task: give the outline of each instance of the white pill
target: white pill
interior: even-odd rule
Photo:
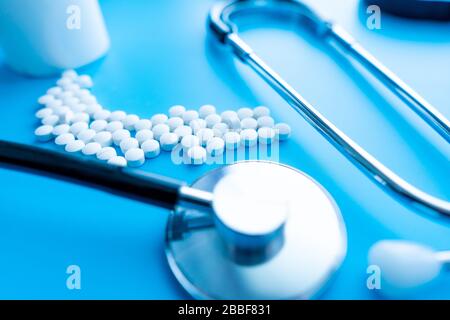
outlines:
[[[263,116],[269,116],[270,114],[270,109],[264,106],[258,106],[253,109],[253,114],[254,118],[258,119],[259,118]]]
[[[152,125],[155,126],[159,124],[165,124],[167,121],[168,120],[168,116],[164,114],[156,114],[151,117],[151,119]]]
[[[74,111],[73,113],[70,109],[69,111],[65,112],[65,114],[63,118],[62,120],[61,118],[61,122],[63,122],[67,124],[69,124],[73,123]]]
[[[132,148],[125,152],[125,158],[127,162],[130,167],[137,167],[143,165],[145,161],[145,155],[143,150],[138,148]]]
[[[228,125],[224,123],[218,123],[214,125],[212,129],[214,133],[214,136],[217,137],[222,138],[229,130]]]
[[[46,94],[38,98],[38,103],[42,105],[46,105],[47,104],[51,101],[55,100],[55,97],[54,96],[49,94]]]
[[[83,141],[79,140],[74,140],[66,144],[65,149],[66,152],[75,153],[79,152],[84,148],[85,144]]]
[[[134,125],[134,130],[137,131],[144,129],[152,129],[152,122],[148,119],[139,119]]]
[[[110,132],[106,131],[100,131],[102,132],[97,132],[93,139],[94,142],[98,142],[102,147],[106,147],[111,145],[112,143],[112,135]]]
[[[216,109],[215,106],[207,104],[208,105],[204,105],[199,108],[199,114],[200,118],[204,119],[208,116],[216,113]]]
[[[65,133],[63,134],[62,134],[57,137],[56,136],[55,143],[56,145],[63,146],[67,145],[68,143],[75,140],[75,138],[73,134],[69,133]]]
[[[120,156],[115,156],[111,158],[107,161],[107,164],[122,167],[126,167],[127,165],[127,161],[124,157]]]
[[[89,144],[88,142],[82,150],[82,153],[87,156],[93,156],[97,154],[102,148],[102,147],[99,143],[95,142],[90,142]]]
[[[275,138],[281,141],[289,138],[291,133],[291,128],[288,124],[284,123],[279,123],[275,125],[275,134],[276,132]]]
[[[209,115],[205,118],[206,124],[208,128],[213,128],[215,124],[221,123],[222,120],[220,115],[216,114],[212,114],[210,115]]]
[[[235,118],[239,118],[236,112],[232,110],[227,110],[223,112],[222,112],[220,116],[221,116],[222,122],[224,122],[228,120],[229,119]]]
[[[170,131],[170,129],[168,125],[164,124],[157,124],[159,125],[155,125],[152,129],[154,136],[155,139],[158,140],[159,140],[161,136],[165,133],[171,132]]]
[[[65,89],[65,85],[66,86],[73,83],[73,80],[69,78],[62,78],[58,79],[56,83],[57,85],[58,86],[64,89]]]
[[[86,129],[84,130],[83,130],[76,135],[78,139],[84,142],[84,143],[88,143],[91,142],[96,134],[96,131],[92,129]]]
[[[53,114],[54,113],[53,109],[49,108],[43,108],[39,110],[35,113],[35,115],[38,119],[42,119]]]
[[[76,136],[77,135],[82,131],[88,129],[89,126],[88,125],[86,122],[74,122],[70,127],[70,132]]]
[[[275,131],[273,128],[267,127],[263,127],[258,129],[258,139],[259,143],[264,144],[271,144],[273,141],[275,137]]]
[[[84,89],[81,89],[74,93],[75,96],[80,99],[83,97],[89,96],[91,95],[91,91],[87,89],[83,88]]]
[[[69,112],[71,112],[71,109],[69,107],[65,106],[62,106],[54,110],[54,114],[60,117],[60,119],[65,118],[66,114]]]
[[[129,150],[135,148],[139,148],[139,143],[137,139],[135,138],[133,138],[129,137],[131,138],[126,138],[121,141],[119,145],[121,150],[124,154]]]
[[[58,95],[58,98],[63,101],[66,99],[74,97],[74,93],[70,91],[64,91],[62,92]]]
[[[103,109],[94,113],[93,118],[96,120],[108,120],[110,116],[111,112],[105,109]]]
[[[52,133],[53,129],[53,126],[49,125],[41,125],[43,126],[39,126],[34,132],[35,135],[38,140],[43,142],[51,140],[53,137]]]
[[[55,97],[63,91],[62,88],[61,88],[57,86],[53,87],[52,87],[48,89],[46,93],[49,95],[51,95]]]
[[[241,124],[240,120],[237,115],[231,115],[231,114],[228,116],[224,118],[226,119],[222,119],[222,122],[226,124],[230,130],[239,131],[241,128]]]
[[[62,99],[63,103],[67,106],[71,107],[71,108],[80,103],[80,101],[77,97],[71,96],[70,97],[66,97]]]
[[[128,130],[134,130],[134,128],[135,124],[141,119],[135,114],[129,114],[131,115],[127,115],[122,121],[123,124],[125,129]]]
[[[135,137],[138,141],[140,146],[141,145],[147,140],[150,140],[154,138],[154,135],[152,131],[148,129],[144,129],[137,131]]]
[[[55,109],[62,106],[63,104],[63,102],[62,101],[58,99],[56,99],[49,101],[46,105],[47,108]]]
[[[240,135],[242,143],[245,147],[252,147],[256,145],[258,141],[258,134],[256,130],[254,129],[245,129],[240,132]]]
[[[120,121],[112,121],[108,123],[105,129],[105,130],[110,132],[112,133],[118,130],[124,129],[123,128],[123,123]]]
[[[204,148],[200,146],[196,146],[192,147],[188,150],[187,155],[189,159],[191,164],[198,165],[203,164],[206,160],[207,153],[206,152],[205,148]]]
[[[241,127],[243,130],[246,129],[252,129],[256,130],[258,127],[258,123],[256,119],[249,117],[241,120]]]
[[[214,136],[214,132],[212,129],[206,128],[202,128],[204,129],[200,129],[196,134],[196,135],[199,139],[201,147],[202,146],[206,146],[208,141],[212,139]]]
[[[177,128],[184,125],[184,122],[182,118],[180,117],[172,117],[167,120],[167,124],[172,132]]]
[[[199,118],[199,115],[197,111],[193,110],[188,110],[183,113],[182,117],[185,124],[188,125],[191,121]]]
[[[94,84],[92,78],[88,75],[79,75],[75,80],[78,85],[83,88],[89,88],[93,87]]]
[[[88,95],[84,95],[80,97],[79,98],[81,102],[87,105],[94,104],[98,103],[96,97],[90,94]]]
[[[90,116],[93,114],[88,112],[87,113],[88,106],[82,103],[70,104],[70,103],[66,105],[75,113],[85,112],[86,113]]]
[[[74,83],[72,83],[65,85],[64,88],[65,91],[72,92],[74,94],[80,90],[80,86],[78,84]]]
[[[98,151],[96,155],[97,159],[104,161],[107,161],[113,157],[117,156],[117,154],[116,150],[112,147],[103,147]]]
[[[201,129],[206,128],[206,121],[203,119],[199,119],[201,118],[193,120],[189,123],[189,125],[192,129],[194,134],[195,134]]]
[[[96,103],[92,104],[86,105],[86,109],[84,111],[87,113],[91,116],[92,116],[97,112],[102,110],[102,106],[100,105],[101,104]],[[83,105],[85,105],[84,103]]]
[[[187,152],[191,147],[200,145],[200,141],[198,137],[194,135],[185,135],[181,140],[181,145],[184,151]]]
[[[239,110],[238,108],[237,114],[240,120],[253,117],[253,110],[250,108],[240,108]]]
[[[53,114],[43,118],[42,119],[41,121],[43,125],[47,125],[54,126],[59,123],[60,118],[56,115]]]
[[[111,112],[109,119],[109,121],[123,121],[126,117],[127,116],[126,112],[119,110],[117,111],[115,111]]]
[[[90,128],[96,131],[96,132],[100,132],[105,130],[108,123],[106,120],[95,120],[90,124]]]
[[[236,132],[228,132],[224,134],[223,138],[225,142],[226,149],[232,150],[237,148],[239,146],[240,140],[240,134]]]
[[[183,115],[186,110],[186,108],[184,106],[180,105],[175,105],[170,108],[169,109],[169,116],[172,117],[181,117],[181,119]]]
[[[54,136],[58,136],[65,133],[69,133],[70,131],[70,125],[66,123],[62,124],[61,124],[54,127],[52,133]]]
[[[119,146],[122,140],[132,137],[131,136],[131,134],[129,130],[123,129],[121,129],[116,131],[112,134],[112,138],[115,145]]]
[[[215,137],[208,141],[206,148],[207,153],[211,155],[212,156],[218,156],[222,154],[223,154],[225,145],[225,143],[223,139],[216,137]]]
[[[61,75],[62,78],[68,78],[74,80],[78,77],[78,75],[76,71],[72,69],[68,69],[64,71],[63,71]]]
[[[178,136],[174,133],[169,132],[161,135],[160,139],[161,149],[165,151],[172,151],[178,143]]]
[[[184,125],[179,127],[174,130],[174,133],[177,134],[180,139],[181,139],[186,136],[192,134],[192,128],[188,126]]]
[[[77,112],[79,113],[74,113],[73,117],[71,119],[72,122],[84,122],[89,123],[90,119],[90,117],[88,113],[84,112]]]
[[[143,143],[141,147],[141,148],[144,152],[146,158],[152,158],[157,157],[160,153],[160,146],[159,142],[153,139],[152,140],[148,140]]]
[[[257,119],[258,127],[259,128],[264,127],[268,127],[273,128],[275,123],[273,118],[269,116],[262,116]]]

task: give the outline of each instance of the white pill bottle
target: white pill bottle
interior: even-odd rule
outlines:
[[[45,76],[55,74],[66,68],[77,68],[90,63],[105,55],[108,50],[110,42],[100,8],[97,0],[0,0],[0,48],[4,53],[5,62],[15,71],[32,76]]]

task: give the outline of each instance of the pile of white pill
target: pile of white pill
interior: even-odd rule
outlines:
[[[142,166],[146,160],[157,157],[162,150],[169,152],[179,145],[191,164],[204,164],[208,155],[219,156],[227,150],[234,150],[241,145],[249,149],[259,144],[270,144],[275,140],[285,140],[290,136],[291,130],[290,126],[284,123],[275,123],[267,107],[261,106],[254,108],[242,108],[236,111],[228,110],[219,114],[213,105],[203,105],[197,110],[187,110],[183,105],[175,105],[168,110],[168,114],[156,114],[148,119],[119,110],[111,111],[101,106],[90,90],[94,85],[89,75],[79,75],[73,70],[66,70],[53,88],[47,90],[46,94],[39,98],[38,102],[41,107],[35,114],[42,124],[35,131],[36,139],[44,142],[54,140],[55,144],[64,148],[66,152],[83,154],[117,166]]]

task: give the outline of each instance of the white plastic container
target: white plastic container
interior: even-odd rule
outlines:
[[[97,0],[0,0],[0,45],[5,55],[5,61],[13,69],[21,73],[36,76],[44,76],[59,73],[62,69],[77,68],[92,62],[105,55],[109,47],[109,39],[101,11]]]

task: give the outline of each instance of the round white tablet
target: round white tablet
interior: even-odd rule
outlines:
[[[38,103],[42,105],[46,105],[47,104],[51,101],[55,100],[55,97],[54,96],[49,94],[46,94],[38,98]]]
[[[92,104],[86,105],[84,112],[88,113],[89,115],[93,117],[95,113],[102,110],[103,109],[101,105],[97,103]]]
[[[64,105],[71,107],[71,108],[78,104],[80,104],[80,100],[77,97],[73,96],[69,96],[71,97],[66,97],[63,99],[62,100]]]
[[[145,155],[143,150],[138,148],[132,148],[125,152],[125,158],[127,162],[130,167],[137,167],[143,165],[145,161]]]
[[[223,138],[225,142],[226,149],[232,150],[237,148],[239,146],[240,140],[240,134],[236,132],[228,132],[224,134]]]
[[[70,132],[70,125],[69,125],[66,123],[62,124],[61,124],[54,127],[52,133],[54,136],[58,136],[62,134]]]
[[[59,94],[58,97],[61,101],[63,101],[69,98],[70,98],[74,97],[74,93],[73,92],[64,90],[64,91]]]
[[[74,83],[70,83],[70,84],[65,85],[64,88],[65,91],[72,92],[74,94],[78,91],[80,90],[80,86],[78,84]]]
[[[61,122],[68,124],[74,123],[73,122],[74,113],[70,110],[66,112],[65,113],[65,114],[63,118],[62,120],[61,118]]]
[[[108,123],[106,120],[95,120],[90,124],[90,128],[96,131],[96,132],[100,132],[105,130]]]
[[[99,143],[95,142],[90,142],[89,144],[88,142],[82,150],[82,153],[87,156],[95,156],[102,148],[102,147]]]
[[[199,114],[200,118],[204,119],[209,115],[214,114],[216,113],[216,109],[215,106],[208,104],[206,105],[204,105],[199,108]]]
[[[121,151],[125,154],[126,152],[127,151],[134,148],[139,148],[139,143],[137,139],[133,138],[126,138],[121,141],[119,146],[120,146]]]
[[[90,116],[93,114],[89,112],[87,112],[88,106],[82,103],[78,103],[71,105],[67,104],[71,109],[74,113],[84,112],[88,114]]]
[[[110,116],[111,112],[109,110],[103,109],[94,113],[93,118],[96,120],[108,120]]]
[[[63,134],[62,134],[57,137],[56,136],[55,143],[56,145],[63,146],[67,145],[68,143],[75,140],[75,138],[73,134],[69,133],[65,133]]]
[[[131,137],[131,134],[129,130],[123,129],[119,129],[121,130],[118,130],[113,133],[112,134],[112,138],[115,145],[119,146],[122,140],[126,139]]]
[[[214,136],[217,137],[222,138],[229,130],[228,125],[224,123],[218,123],[214,125],[212,129],[214,133]]]
[[[246,147],[252,147],[256,145],[258,141],[258,134],[256,130],[252,129],[245,129],[240,132],[240,133],[242,144]]]
[[[163,124],[167,122],[168,118],[167,115],[163,114],[159,113],[161,114],[156,114],[151,117],[151,121],[153,126],[155,126],[159,124]]]
[[[65,118],[66,114],[72,110],[69,107],[65,106],[61,106],[61,107],[54,109],[54,114],[60,117],[60,119],[61,119]]]
[[[178,143],[178,136],[174,133],[169,132],[161,135],[160,140],[161,149],[165,151],[172,151]]]
[[[189,125],[192,129],[194,134],[195,134],[201,129],[206,128],[206,121],[203,119],[199,119],[201,118],[193,120],[189,123]]]
[[[225,143],[223,139],[216,137],[215,137],[208,141],[206,148],[207,153],[214,157],[215,156],[220,156],[224,151]]]
[[[46,107],[48,108],[55,109],[62,106],[63,104],[63,102],[62,101],[58,99],[53,99],[55,100],[52,100],[47,103],[46,102]]]
[[[191,164],[198,165],[203,164],[206,160],[207,154],[205,148],[204,148],[200,146],[195,146],[193,147],[192,147],[188,150],[187,155],[189,159]]]
[[[172,117],[167,120],[167,124],[172,132],[177,128],[185,124],[182,118],[180,117]]]
[[[56,84],[60,87],[64,89],[65,87],[66,86],[73,83],[73,80],[69,78],[61,78],[57,80]]]
[[[92,78],[88,75],[79,75],[75,80],[78,85],[83,88],[92,88],[94,84]]]
[[[53,87],[52,87],[48,89],[46,93],[49,95],[53,95],[55,97],[63,91],[62,88],[61,88],[57,86]]]
[[[85,144],[83,141],[79,140],[73,140],[65,145],[65,150],[66,152],[75,153],[79,152],[84,148]]]
[[[291,133],[291,129],[289,125],[285,123],[279,123],[275,125],[276,139],[281,140],[285,140],[289,138]]]
[[[181,139],[186,136],[192,134],[192,128],[188,126],[184,125],[179,127],[174,130],[174,133],[177,134],[180,139]]]
[[[112,133],[118,130],[124,129],[123,128],[123,123],[121,121],[115,120],[117,121],[112,121],[108,123],[105,129],[105,130],[110,132]]]
[[[237,114],[240,120],[253,117],[253,110],[251,108],[247,108],[246,107],[238,109]]]
[[[140,145],[147,140],[153,139],[154,137],[154,135],[152,131],[148,129],[142,129],[144,130],[140,130],[136,133],[135,138],[138,140],[139,144]]]
[[[223,119],[222,120],[223,123],[227,124],[227,125],[230,130],[239,131],[241,128],[241,124],[240,120],[237,115],[233,116],[234,115],[230,115],[230,116]]]
[[[181,119],[183,115],[186,110],[186,109],[184,106],[180,105],[175,105],[170,108],[169,109],[169,113],[170,117],[181,117]]]
[[[258,123],[256,119],[249,117],[241,120],[241,128],[244,129],[252,129],[256,130],[258,127]]]
[[[74,93],[75,96],[81,100],[83,96],[84,97],[91,96],[91,91],[87,89],[83,88],[84,89],[81,89]]]
[[[270,109],[264,106],[259,106],[253,109],[253,114],[254,118],[258,119],[259,118],[263,116],[269,116],[270,114]]]
[[[70,127],[70,132],[75,135],[77,135],[82,131],[88,129],[89,126],[88,125],[86,122],[74,122]]]
[[[92,129],[87,129],[83,130],[77,134],[77,138],[85,143],[87,143],[91,142],[96,134],[96,131]]]
[[[214,136],[214,132],[212,129],[206,128],[202,128],[204,129],[200,129],[196,134],[196,135],[199,139],[201,147],[202,146],[206,146],[207,142],[213,138]]]
[[[159,142],[153,139],[145,141],[142,145],[141,148],[144,152],[146,158],[152,158],[157,157],[160,153],[160,146]]]
[[[258,127],[259,128],[264,127],[268,127],[273,128],[275,123],[273,118],[269,116],[262,116],[257,119]]]
[[[134,128],[135,124],[141,119],[135,114],[129,114],[131,115],[127,115],[122,121],[123,124],[125,129],[130,130],[134,130]]]
[[[96,97],[90,94],[88,95],[84,95],[79,98],[81,102],[87,105],[94,104],[98,103]]]
[[[258,139],[259,143],[264,144],[271,144],[273,141],[275,137],[275,130],[272,128],[267,127],[263,127],[258,129]]]
[[[171,132],[170,131],[170,129],[168,125],[164,124],[156,124],[152,129],[154,136],[155,139],[158,140],[159,140],[161,136],[165,133]]]
[[[191,121],[199,118],[199,115],[197,111],[193,110],[188,110],[183,113],[182,117],[185,124],[188,125]]]
[[[97,159],[105,161],[107,161],[113,157],[117,156],[117,154],[116,150],[112,147],[103,147],[98,151],[96,155]]]
[[[224,122],[229,119],[234,118],[238,118],[238,116],[236,112],[232,110],[226,110],[220,114],[222,121],[223,122]]]
[[[191,147],[200,145],[200,141],[198,137],[194,135],[185,135],[181,140],[181,145],[184,151],[187,152]]]
[[[126,167],[127,165],[127,161],[124,157],[120,156],[115,156],[111,158],[107,161],[107,164],[122,167]]]
[[[72,122],[84,122],[89,123],[90,119],[90,117],[88,113],[84,112],[77,112],[79,113],[75,113],[71,119]]]
[[[42,119],[41,121],[43,125],[55,126],[59,121],[59,117],[56,115],[52,114],[52,115],[47,116],[43,118]]]
[[[137,131],[145,129],[152,129],[152,122],[148,119],[139,119],[134,125],[134,130]]]
[[[53,129],[53,126],[47,125],[43,125],[36,128],[35,132],[34,132],[37,139],[38,140],[43,142],[51,140],[53,137],[52,133]]]
[[[125,119],[127,115],[126,112],[125,112],[121,110],[119,110],[111,112],[109,119],[109,121],[121,121]]]
[[[49,108],[46,107],[39,110],[35,113],[36,118],[41,119],[42,119],[53,114],[54,113],[53,109]]]
[[[210,114],[212,115],[208,115],[205,119],[207,128],[213,128],[215,124],[221,123],[222,119],[220,115],[216,114]]]
[[[97,132],[93,139],[94,142],[98,142],[102,147],[106,147],[111,145],[112,143],[112,135],[110,132],[106,131],[100,131],[102,132]]]
[[[75,80],[78,76],[77,72],[75,70],[71,69],[66,69],[68,70],[63,71],[61,75],[62,78],[68,78],[72,80]]]

